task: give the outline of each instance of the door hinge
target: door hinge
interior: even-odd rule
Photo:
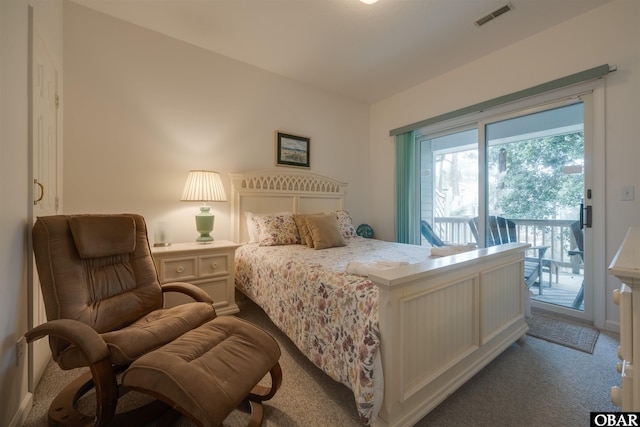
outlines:
[[[57,195],[55,198],[55,211],[58,212],[59,208],[59,198]]]
[[[57,93],[55,96],[55,104],[56,108],[59,108],[59,96]]]

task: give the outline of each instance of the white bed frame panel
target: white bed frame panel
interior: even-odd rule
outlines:
[[[526,290],[523,281],[523,267],[524,247],[519,244],[511,244],[506,247],[485,249],[382,272],[369,278],[379,286],[379,320],[385,388],[383,406],[376,424],[384,426],[412,426],[514,342],[524,336],[528,328],[524,319],[523,294]]]
[[[304,171],[288,170],[262,170],[244,174],[230,174],[232,185],[232,210],[231,221],[234,241],[242,243],[248,241],[248,232],[246,226],[245,212],[260,213],[291,212],[298,213],[311,213],[328,212],[343,209],[343,205],[346,183],[341,182],[330,178]]]
[[[420,263],[382,271],[369,277],[379,287],[379,324],[381,335],[381,357],[384,375],[384,396],[381,410],[374,425],[381,426],[412,426],[518,339],[523,338],[528,328],[524,318],[524,252],[528,245],[514,243],[431,260]],[[232,223],[235,242],[248,241],[244,212],[264,213],[281,212],[308,213],[327,212],[343,208],[346,183],[305,171],[278,169],[232,175]]]

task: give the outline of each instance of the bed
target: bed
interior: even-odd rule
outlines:
[[[523,282],[524,252],[528,245],[515,243],[442,257],[431,257],[429,248],[357,237],[349,214],[344,208],[346,184],[332,178],[301,170],[278,169],[232,174],[232,225],[234,240],[243,243],[236,253],[236,288],[260,306],[271,319],[316,366],[351,389],[362,423],[383,426],[412,426],[514,342],[524,337],[527,327],[524,317],[525,286]],[[314,229],[320,250],[306,246],[303,232],[298,233],[299,243],[293,240],[290,218],[295,214],[295,221],[305,218],[310,230]],[[314,228],[333,216],[341,236],[326,237],[325,228]],[[279,230],[274,235],[265,232],[275,228]],[[252,225],[258,223],[259,237]]]

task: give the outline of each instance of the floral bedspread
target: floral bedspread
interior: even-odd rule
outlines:
[[[344,384],[353,390],[358,411],[362,422],[368,425],[375,420],[382,400],[383,381],[381,373],[374,369],[374,361],[380,346],[380,334],[378,322],[378,288],[366,277],[345,273],[348,262],[374,263],[384,261],[416,263],[426,260],[430,254],[430,248],[355,237],[347,240],[348,246],[319,250],[314,250],[303,245],[259,246],[255,243],[245,244],[236,250],[236,286],[261,307],[273,321],[311,361],[334,379]]]

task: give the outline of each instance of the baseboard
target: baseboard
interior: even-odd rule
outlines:
[[[609,320],[605,322],[605,330],[608,331],[620,333],[620,325],[619,321],[615,321]]]
[[[28,415],[33,407],[33,403],[34,397],[33,393],[29,392],[25,396],[18,410],[9,425],[9,427],[21,427],[25,422]]]

